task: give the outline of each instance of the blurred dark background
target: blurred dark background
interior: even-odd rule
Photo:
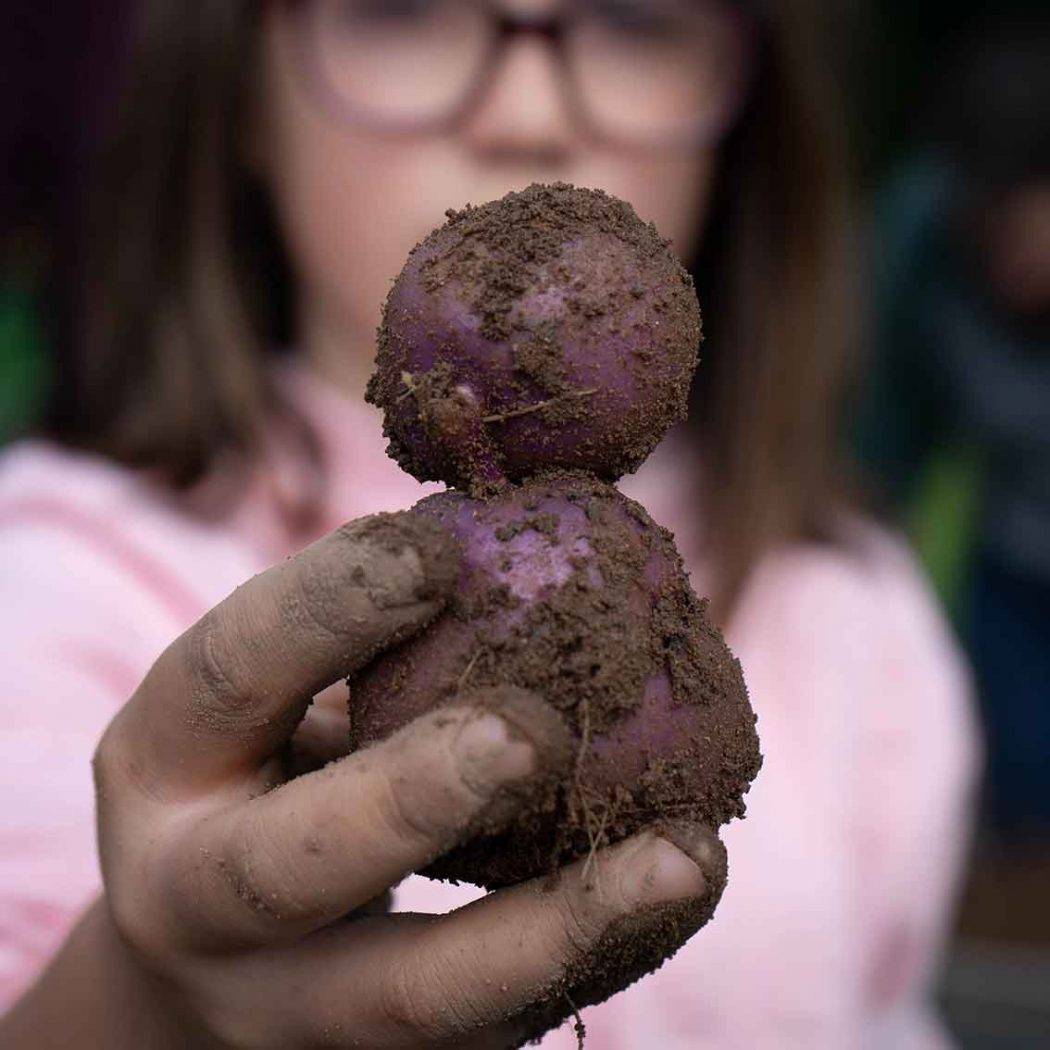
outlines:
[[[922,0],[844,3],[832,46],[847,50],[854,79],[841,86],[849,106],[871,244],[870,359],[850,443],[872,499],[909,532],[976,668],[988,748],[987,773],[978,834],[941,983],[942,1002],[961,1046],[978,1050],[1050,1046],[1050,144],[1050,41],[1046,3]],[[0,443],[31,429],[50,386],[63,380],[51,361],[69,332],[71,275],[76,267],[81,189],[117,92],[132,0],[4,0],[0,31]]]

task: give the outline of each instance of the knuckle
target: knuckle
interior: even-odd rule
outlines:
[[[218,874],[242,914],[247,916],[251,924],[269,926],[302,912],[301,900],[293,889],[296,885],[295,866],[288,860],[286,852],[275,849],[259,831],[259,821],[249,820],[246,829],[234,837],[216,860]]]
[[[579,886],[570,886],[558,903],[557,955],[567,962],[588,954],[606,925],[601,909],[597,905],[596,896],[599,891],[595,888],[585,888],[581,880]]]
[[[457,977],[454,967],[439,965],[415,952],[398,961],[382,985],[382,1019],[411,1044],[442,1044],[484,1027],[491,1021],[480,998],[467,990],[467,982]]]
[[[307,888],[311,882],[305,849],[299,835],[291,843],[275,834],[272,824],[262,819],[254,819],[255,861],[245,870],[248,875],[254,868],[254,881],[265,912],[286,920],[310,919],[315,908]]]
[[[456,815],[463,804],[454,791],[435,783],[425,783],[401,772],[393,771],[381,777],[378,803],[382,824],[392,835],[414,842],[437,847],[443,845],[448,835],[457,828]]]
[[[169,958],[173,949],[154,910],[138,888],[131,886],[132,881],[123,873],[111,873],[107,879],[105,899],[111,922],[122,939],[143,956],[157,963]]]
[[[102,816],[117,808],[124,808],[129,800],[129,791],[139,800],[159,801],[163,793],[148,763],[143,760],[132,742],[125,739],[125,716],[122,711],[107,727],[92,756],[91,767],[98,814]]]
[[[186,657],[188,677],[191,684],[190,720],[204,728],[220,731],[239,728],[254,721],[256,705],[246,679],[244,660],[231,643],[230,632],[213,612],[206,615],[188,637]]]
[[[278,929],[284,931],[302,923],[312,924],[339,916],[339,893],[329,892],[327,866],[318,864],[317,839],[295,832],[287,822],[273,819],[273,811],[265,806],[271,795],[248,804],[247,814],[229,836],[224,847],[211,857],[219,883],[232,900],[232,906],[253,936]]]
[[[301,628],[327,637],[340,636],[339,629],[345,616],[346,600],[341,573],[328,562],[319,563],[317,559],[303,559],[293,587],[288,590],[281,600],[281,615],[286,627]]]

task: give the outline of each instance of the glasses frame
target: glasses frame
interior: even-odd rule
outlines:
[[[621,136],[600,126],[588,112],[583,93],[574,76],[567,41],[582,12],[578,4],[568,2],[552,13],[532,15],[507,11],[497,0],[473,0],[493,26],[484,53],[471,83],[459,103],[440,116],[414,118],[383,117],[354,104],[334,88],[319,62],[320,6],[315,0],[284,0],[294,22],[297,61],[312,96],[329,117],[348,127],[392,138],[413,138],[451,133],[478,111],[499,71],[506,52],[520,36],[537,38],[548,46],[556,58],[561,90],[574,124],[591,142],[627,152],[652,150],[692,152],[721,140],[735,124],[751,93],[760,25],[750,4],[725,3],[734,20],[734,31],[743,38],[743,66],[726,110],[717,122],[697,121],[693,126],[649,136]]]

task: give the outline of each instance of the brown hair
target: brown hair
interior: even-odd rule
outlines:
[[[293,334],[291,277],[265,196],[240,159],[238,138],[250,96],[248,55],[257,47],[261,5],[255,0],[200,0],[191,6],[148,0],[125,105],[105,158],[89,241],[94,256],[85,268],[82,338],[64,369],[52,416],[51,432],[63,441],[157,473],[178,489],[196,483],[223,454],[253,455],[280,405],[263,362]],[[837,489],[837,413],[854,341],[853,293],[848,262],[850,205],[840,115],[829,101],[841,92],[816,49],[818,3],[767,6],[756,79],[747,109],[726,143],[708,231],[695,266],[708,339],[694,394],[693,421],[702,439],[707,527],[718,566],[720,606],[727,611],[761,551],[782,540],[828,539]]]

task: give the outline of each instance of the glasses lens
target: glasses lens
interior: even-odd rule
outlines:
[[[608,136],[637,142],[715,137],[731,118],[741,91],[745,53],[743,26],[736,8],[727,0],[582,0],[569,42],[572,64],[582,103],[591,121]]]
[[[452,113],[465,98],[484,58],[488,30],[487,17],[471,0],[318,0],[314,9],[316,41],[313,60],[319,62],[322,82],[347,109],[365,117],[396,124],[439,120]]]

